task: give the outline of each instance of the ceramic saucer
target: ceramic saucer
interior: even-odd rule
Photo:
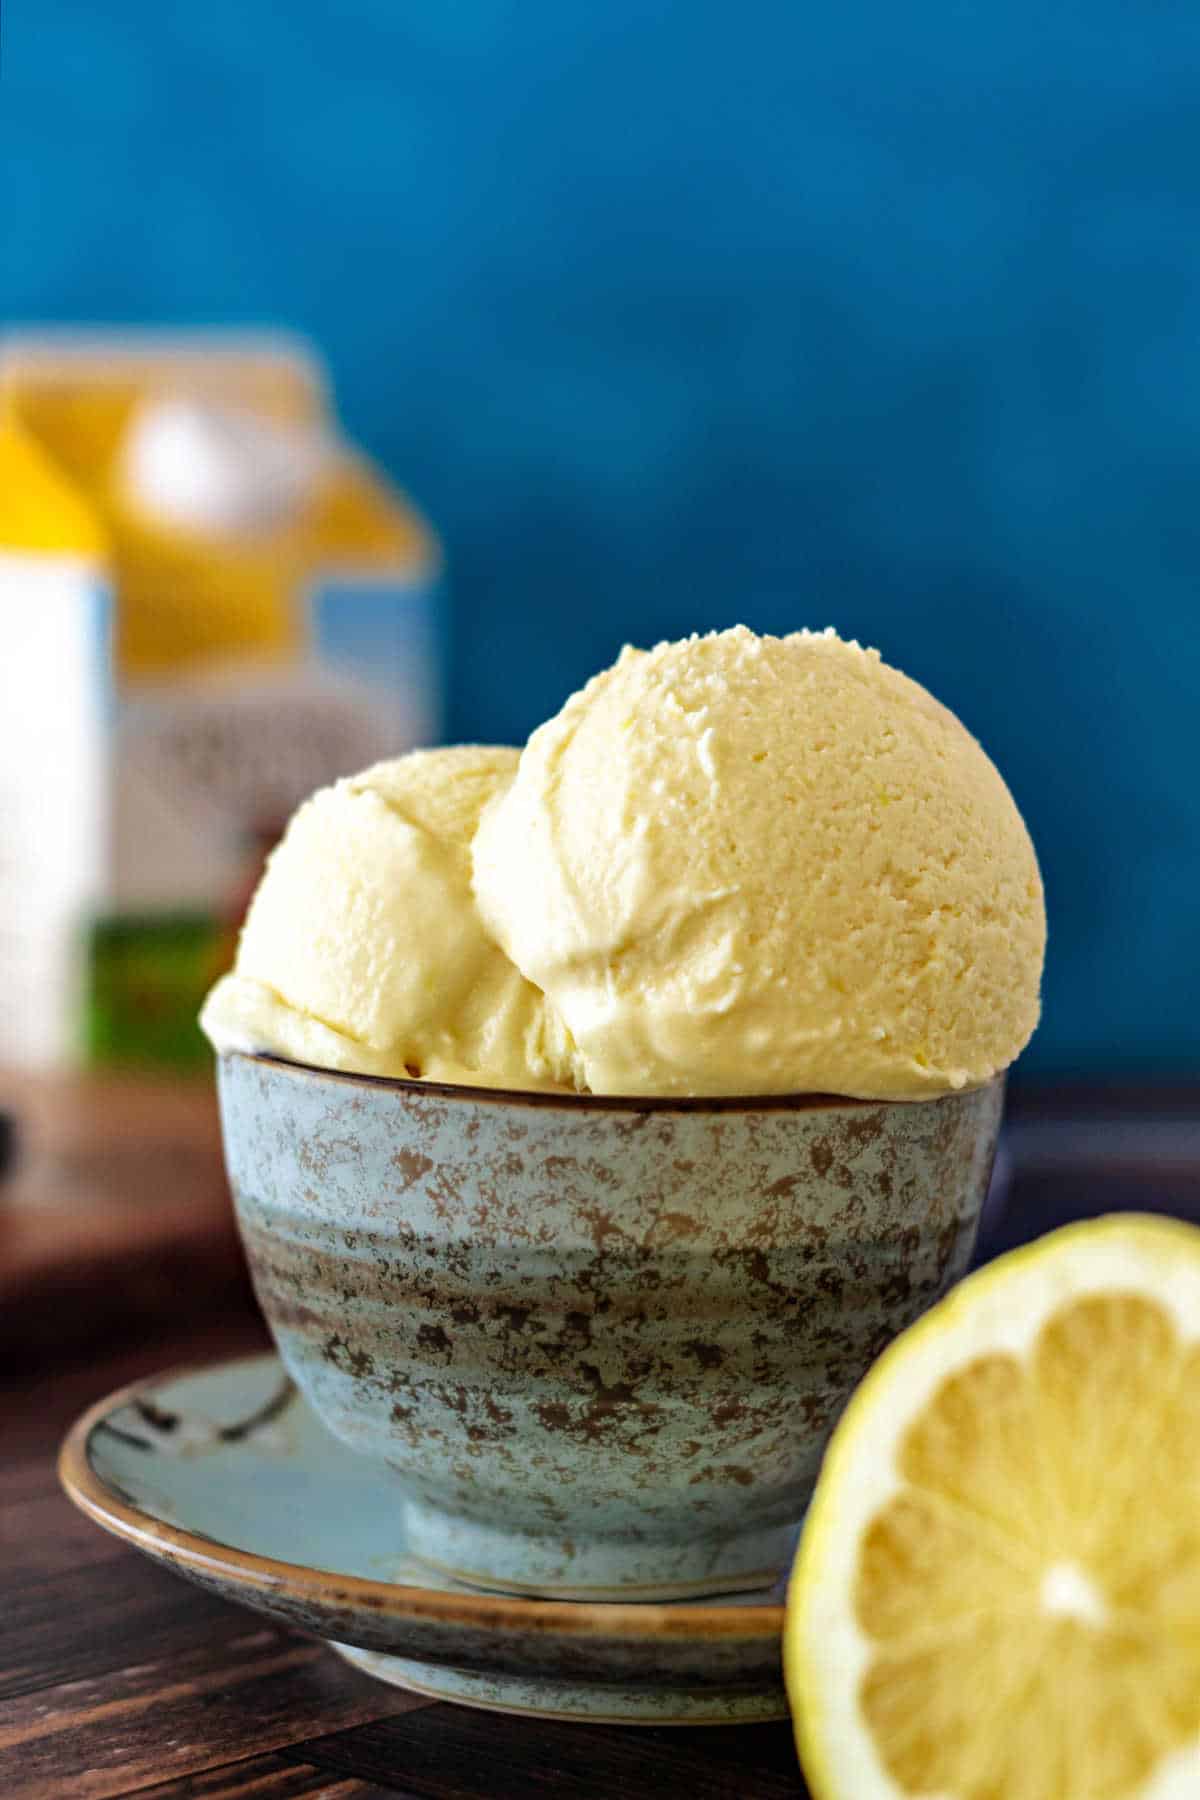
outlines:
[[[277,1358],[269,1355],[165,1375],[119,1392],[90,1409],[71,1429],[60,1456],[60,1476],[70,1498],[98,1524],[205,1588],[324,1638],[340,1655],[385,1681],[444,1699],[504,1711],[648,1724],[756,1721],[787,1716],[780,1667],[783,1579],[770,1592],[729,1601],[622,1604],[524,1599],[481,1592],[406,1558],[397,1485],[386,1470],[346,1452],[332,1440],[290,1383]]]

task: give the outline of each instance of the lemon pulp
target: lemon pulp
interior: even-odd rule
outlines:
[[[1143,1293],[1105,1291],[1073,1298],[1048,1315],[1027,1355],[984,1353],[946,1376],[900,1438],[895,1458],[902,1485],[872,1518],[860,1543],[853,1589],[854,1614],[870,1650],[859,1688],[860,1714],[884,1769],[902,1794],[953,1796],[953,1800],[1122,1800],[1135,1794],[1166,1756],[1196,1738],[1200,1724],[1200,1345],[1183,1342],[1167,1309]]]

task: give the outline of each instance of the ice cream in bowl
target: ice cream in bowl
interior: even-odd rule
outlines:
[[[966,729],[912,680],[832,632],[766,638],[742,628],[623,654],[517,751],[470,746],[411,754],[328,788],[301,807],[269,864],[245,924],[235,969],[211,993],[202,1020],[217,1050],[227,1163],[255,1288],[286,1366],[337,1441],[395,1470],[398,1538],[418,1561],[476,1585],[519,1593],[636,1600],[743,1591],[778,1575],[840,1409],[878,1351],[964,1271],[991,1171],[1005,1071],[1035,1027],[1045,930],[1041,883],[1027,831],[999,774]]]

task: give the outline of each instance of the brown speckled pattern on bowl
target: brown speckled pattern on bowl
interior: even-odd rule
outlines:
[[[735,1590],[773,1581],[811,1489],[826,1438],[844,1401],[876,1353],[965,1269],[990,1172],[1003,1085],[919,1104],[800,1099],[668,1103],[523,1096],[338,1075],[236,1054],[220,1060],[220,1089],[228,1165],[254,1283],[286,1366],[326,1425],[343,1443],[396,1469],[397,1538],[428,1565],[510,1591],[593,1597],[655,1597]]]

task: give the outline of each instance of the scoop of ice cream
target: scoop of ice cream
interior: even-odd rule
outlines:
[[[518,761],[515,749],[468,746],[412,753],[321,790],[298,810],[268,864],[247,915],[233,972],[219,981],[207,999],[200,1022],[217,1050],[264,1051],[317,1066],[372,1074],[510,1087],[571,1085],[572,1047],[559,1019],[484,931],[472,896],[469,847],[481,810],[510,781]]]
[[[511,786],[485,811],[474,845],[474,884],[484,922],[524,975],[543,989],[577,1044],[581,1076],[593,1093],[695,1095],[820,1091],[870,1098],[921,1098],[985,1082],[1016,1057],[1035,1027],[1046,924],[1038,866],[1025,826],[997,770],[962,724],[914,681],[833,632],[762,638],[742,628],[625,654],[531,737]]]

